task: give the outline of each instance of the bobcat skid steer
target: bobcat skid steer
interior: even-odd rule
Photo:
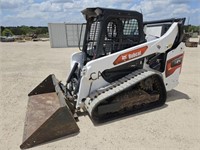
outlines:
[[[54,75],[50,75],[34,89],[28,94],[29,98],[25,123],[23,142],[20,147],[23,149],[28,148],[65,136],[78,133],[79,129],[76,123],[76,120],[80,111],[86,111],[90,117],[95,122],[103,122],[117,117],[150,109],[161,106],[166,102],[166,92],[174,88],[178,83],[178,79],[180,74],[184,52],[184,43],[182,43],[183,33],[183,26],[186,18],[178,18],[147,22],[143,22],[143,17],[141,13],[135,11],[131,11],[102,8],[88,8],[82,11],[87,22],[84,37],[82,51],[72,54],[71,61],[71,71],[65,85],[57,80]]]

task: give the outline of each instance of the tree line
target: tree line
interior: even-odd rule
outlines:
[[[12,27],[8,27],[0,26],[1,35],[4,36],[21,35],[33,35],[33,34],[37,35],[44,34],[48,34],[48,27],[44,27],[40,26],[39,27],[29,26],[22,26]],[[190,25],[186,26],[184,30],[186,31],[184,32],[198,32],[200,35],[199,31],[200,33],[200,26],[199,26]]]
[[[38,26],[40,27],[28,26],[22,26],[12,27],[8,27],[0,26],[1,31],[1,35],[4,36],[20,35],[30,35],[37,34],[35,35],[44,34],[48,34],[48,27]]]
[[[187,32],[198,32],[200,35],[199,31],[200,33],[200,26],[188,25],[187,26],[186,25],[184,29],[186,33]]]

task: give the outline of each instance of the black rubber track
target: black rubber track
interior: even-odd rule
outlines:
[[[106,105],[106,103],[112,103],[108,101],[112,101],[113,97],[103,100],[105,101],[101,103],[93,110],[92,115],[92,117],[91,117],[94,122],[98,123],[102,123],[116,119],[130,115],[145,111],[155,108],[159,107],[165,104],[166,98],[167,96],[165,86],[162,79],[159,75],[153,75],[147,78],[152,78],[153,82],[153,91],[150,92],[155,92],[159,94],[159,98],[158,100],[147,104],[141,103],[141,105],[133,106],[132,105],[132,109],[125,109],[115,112],[110,113],[110,112],[107,113],[103,115],[99,115],[98,112],[98,106],[102,105]],[[119,96],[119,95],[124,93],[125,92],[130,92],[130,89],[136,89],[138,88],[140,83],[134,85],[127,90],[125,90],[118,94],[114,96],[115,97]],[[147,92],[148,94],[148,91],[144,91]]]

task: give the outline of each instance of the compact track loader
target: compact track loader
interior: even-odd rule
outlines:
[[[58,81],[54,75],[50,75],[34,89],[28,94],[29,98],[22,145],[20,147],[23,149],[28,148],[65,136],[78,133],[79,129],[76,123],[80,111],[85,111],[94,122],[103,122],[111,119],[161,106],[166,102],[166,92],[174,88],[178,84],[178,80],[181,70],[184,52],[184,43],[182,43],[183,33],[183,26],[186,18],[177,18],[155,21],[143,22],[143,17],[141,13],[134,11],[119,10],[102,8],[88,8],[82,11],[87,21],[85,32],[83,46],[81,51],[73,54],[71,58],[71,71],[65,85]]]

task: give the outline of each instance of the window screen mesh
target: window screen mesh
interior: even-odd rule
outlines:
[[[138,23],[136,19],[133,19],[129,20],[123,20],[123,26],[124,24],[123,33],[125,35],[139,35],[138,28]]]
[[[139,38],[138,21],[135,19],[114,19],[109,22],[108,22],[105,36],[104,41],[102,54],[106,55],[128,48],[137,44],[139,42],[136,40],[138,36]]]
[[[91,59],[94,58],[101,57],[128,48],[138,44],[139,35],[138,22],[136,19],[128,18],[127,19],[123,18],[111,18],[106,24],[106,28],[101,30],[102,33],[100,33],[100,26],[100,22],[96,21],[91,24],[90,29],[87,35],[87,53]],[[100,39],[104,40],[99,43],[104,45],[98,45],[97,47],[98,42],[99,34],[101,34],[102,38]],[[98,49],[98,53],[95,49],[99,48],[101,49]]]
[[[98,36],[99,34],[100,26],[100,22],[93,22],[91,25],[90,32],[89,30],[89,35],[87,41],[87,48],[88,54],[92,56],[94,55],[97,43]]]

